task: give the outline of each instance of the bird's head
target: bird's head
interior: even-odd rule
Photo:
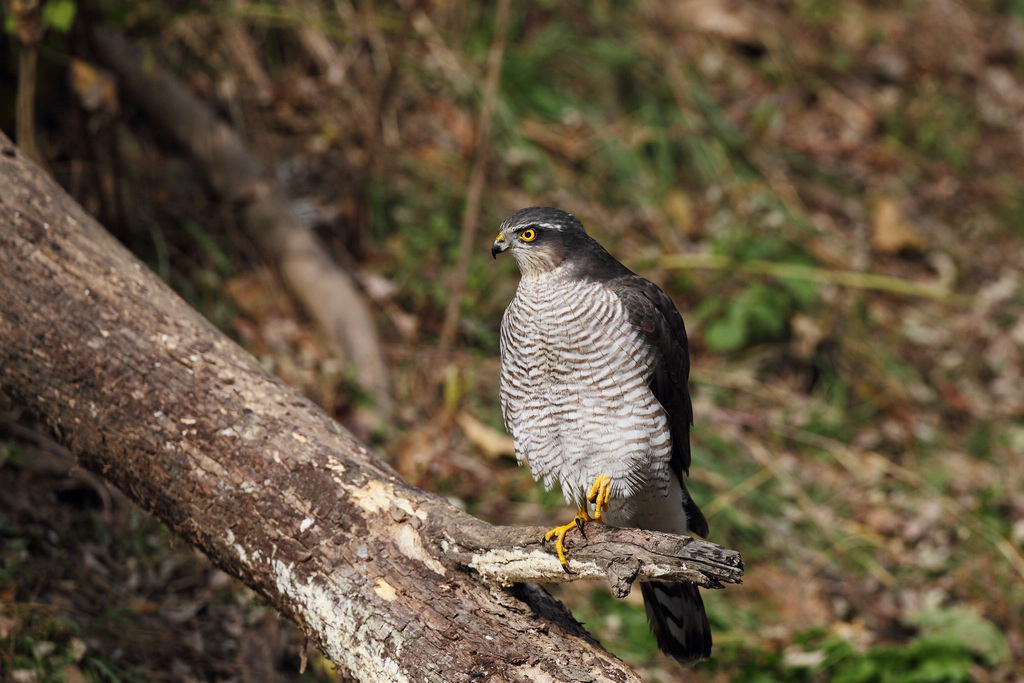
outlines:
[[[494,259],[499,253],[510,251],[523,275],[534,275],[549,272],[560,266],[564,261],[587,243],[592,242],[579,220],[570,214],[557,209],[546,207],[532,207],[517,211],[504,220],[491,249]]]

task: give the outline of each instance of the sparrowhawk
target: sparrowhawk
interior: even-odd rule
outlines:
[[[564,569],[570,571],[563,544],[566,533],[590,520],[685,535],[690,531],[707,537],[708,522],[688,493],[683,478],[690,466],[689,430],[692,423],[692,408],[687,386],[690,362],[684,322],[671,300],[658,286],[628,270],[592,238],[574,216],[553,208],[536,207],[519,210],[504,221],[492,248],[492,256],[510,250],[522,274],[518,288],[502,319],[500,334],[500,399],[505,426],[513,438],[516,455],[549,490],[558,481],[566,500],[578,508],[573,522],[549,531],[545,540],[556,539],[556,550]],[[698,587],[689,583],[651,582],[640,584],[649,621],[661,649],[685,664],[707,658],[711,649],[711,633]],[[592,518],[587,503],[595,504]]]

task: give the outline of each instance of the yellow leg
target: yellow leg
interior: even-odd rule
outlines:
[[[556,538],[555,549],[563,569],[567,573],[571,573],[569,568],[564,546],[564,539],[567,533],[574,528],[578,528],[583,535],[583,524],[591,520],[586,507],[580,507],[574,519],[570,522],[564,525],[556,527],[547,532],[544,538],[545,542],[549,541],[553,538]]]
[[[578,528],[581,534],[586,537],[583,526],[585,522],[593,521],[603,523],[602,514],[607,507],[611,492],[612,481],[606,474],[601,474],[595,480],[587,496],[587,500],[595,505],[595,512],[592,520],[585,505],[579,508],[574,519],[567,524],[553,528],[545,534],[544,540],[549,541],[556,538],[555,548],[560,562],[564,571],[571,574],[565,553],[564,542],[565,535],[574,528]]]
[[[607,508],[608,501],[610,497],[612,480],[606,475],[601,473],[595,480],[588,494],[587,499],[595,505],[594,522],[603,523],[602,517],[603,509]]]

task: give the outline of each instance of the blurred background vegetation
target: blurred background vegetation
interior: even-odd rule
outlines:
[[[614,255],[670,292],[689,326],[696,421],[691,491],[709,517],[713,541],[744,553],[746,583],[705,596],[715,635],[716,653],[687,678],[726,681],[1023,681],[1024,648],[1024,1],[861,0],[513,2],[493,113],[482,111],[487,57],[495,42],[495,10],[489,3],[336,1],[126,3],[43,0],[35,37],[18,30],[23,1],[8,0],[0,50],[0,128],[13,136],[24,53],[35,40],[34,142],[40,156],[73,196],[209,319],[371,444],[413,484],[440,493],[484,519],[509,524],[560,524],[569,512],[557,492],[545,493],[512,458],[497,406],[497,329],[518,280],[513,262],[489,259],[489,244],[504,215],[538,203],[571,211]],[[310,652],[312,667],[300,678],[301,637],[247,592],[87,473],[69,472],[68,457],[7,400],[0,407],[0,673],[4,680],[332,680],[333,669]],[[384,420],[279,281],[272,264],[239,229],[232,207],[214,197],[189,159],[90,58],[90,30],[97,26],[127,33],[239,131],[309,216],[309,224],[360,283],[376,314],[397,408]],[[603,585],[580,582],[552,589],[605,645],[652,681],[679,681],[685,673],[655,650],[638,594],[617,602]],[[457,270],[466,199],[474,174],[483,174],[483,199],[464,273]],[[454,338],[441,340],[448,308],[457,312]],[[491,130],[475,155],[485,115]]]

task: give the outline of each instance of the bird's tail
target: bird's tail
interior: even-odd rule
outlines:
[[[709,657],[712,645],[712,636],[704,605],[697,586],[691,583],[648,582],[640,584],[649,622],[660,649],[684,665],[689,665]]]

